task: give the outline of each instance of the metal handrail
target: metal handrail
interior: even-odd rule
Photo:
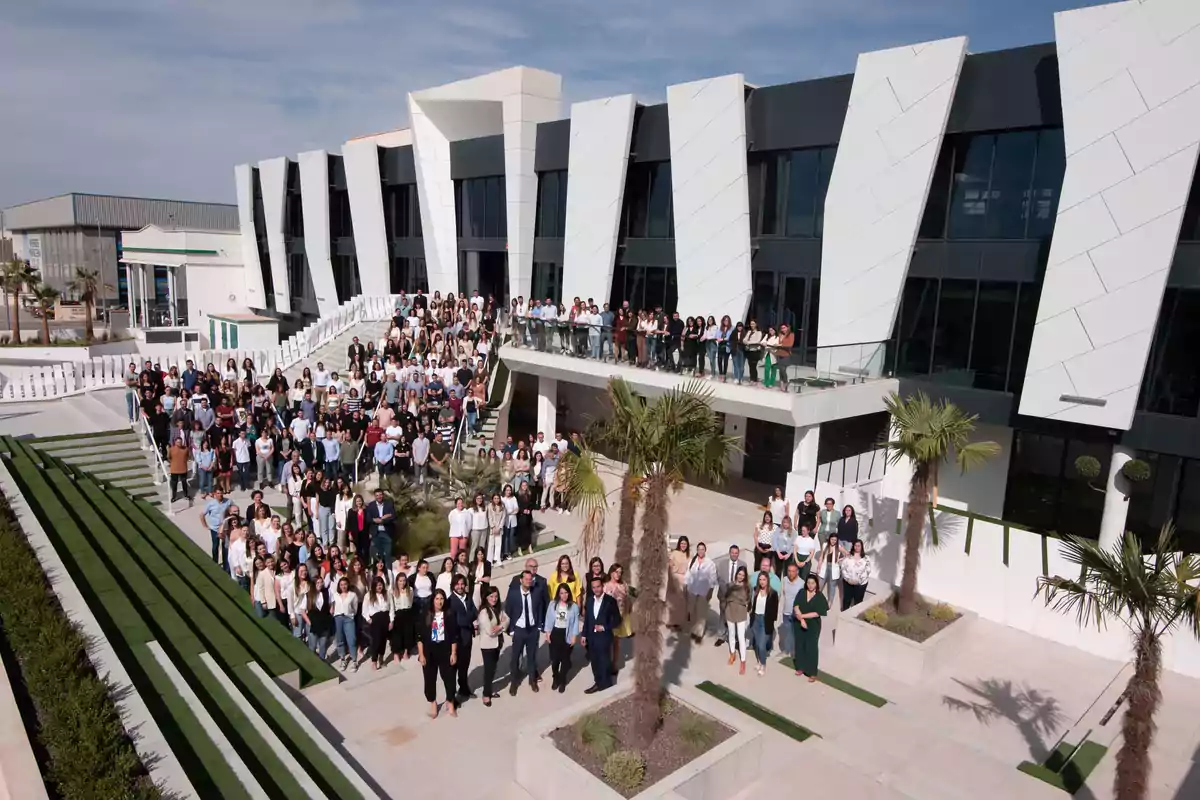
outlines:
[[[149,449],[154,454],[154,473],[153,477],[155,485],[164,485],[164,506],[168,515],[173,515],[170,493],[170,486],[169,473],[156,442],[146,414],[143,412],[139,418],[138,426],[143,437],[140,445],[143,450]]]

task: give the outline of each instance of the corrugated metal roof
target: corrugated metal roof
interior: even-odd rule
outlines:
[[[152,224],[165,228],[181,228],[232,231],[238,230],[237,205],[74,193],[15,206],[5,211],[5,226],[12,230],[28,230],[75,227],[96,227],[119,229],[136,229]]]

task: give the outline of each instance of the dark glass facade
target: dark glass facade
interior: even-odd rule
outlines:
[[[507,234],[505,179],[502,175],[492,177],[464,179],[456,182],[455,190],[458,236],[462,238],[505,238]]]
[[[532,292],[530,298],[544,301],[547,297],[551,299],[557,304],[562,302],[563,265],[555,262],[535,262],[533,268]]]
[[[614,271],[610,307],[617,309],[627,300],[633,310],[662,308],[667,313],[672,313],[677,310],[678,290],[676,270],[672,267],[627,266],[619,263]]]
[[[1036,530],[1094,537],[1099,529],[1104,504],[1103,477],[1107,475],[1112,449],[1112,440],[1076,438],[1018,429],[1014,432],[1006,497],[1004,519]],[[1084,455],[1096,458],[1101,464],[1100,477],[1091,485],[1077,474],[1074,464],[1077,458]]]
[[[266,234],[266,225],[260,174],[259,170],[256,166],[252,171],[252,198],[254,226],[265,297],[264,302],[267,310],[275,311],[274,285],[269,251]]]
[[[422,238],[422,227],[417,186],[413,184],[390,185],[384,184],[383,189],[383,199],[386,228],[389,240],[395,239]]]
[[[540,173],[538,177],[538,189],[537,212],[535,224],[535,237],[560,238],[565,237],[565,230],[567,194],[567,170],[554,170]]]
[[[752,234],[764,236],[784,236],[796,238],[820,238],[823,227],[824,206],[837,147],[818,147],[793,150],[750,154],[748,165],[748,177],[751,188]]]
[[[673,217],[673,192],[671,180],[671,165],[669,161],[630,163],[628,168],[623,212],[620,227],[621,239],[630,238],[674,238]]]
[[[1165,292],[1152,347],[1143,381],[1139,409],[1148,412],[1196,418],[1200,411],[1200,329],[1200,289],[1184,289],[1168,288]]]

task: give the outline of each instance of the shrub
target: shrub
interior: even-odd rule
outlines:
[[[903,637],[918,640],[918,636],[921,632],[921,625],[917,620],[911,617],[898,615],[891,618],[886,626],[887,630]]]
[[[716,736],[716,729],[710,721],[702,717],[693,716],[682,723],[678,730],[679,737],[686,745],[694,750],[702,750],[710,746]]]
[[[399,537],[398,552],[408,553],[414,560],[449,551],[449,525],[447,517],[439,511],[424,510],[409,518],[403,534]]]
[[[889,617],[888,613],[882,608],[878,606],[875,606],[870,608],[862,614],[862,619],[870,624],[882,627],[886,627],[888,623]]]
[[[1077,457],[1074,463],[1076,472],[1082,477],[1088,480],[1092,480],[1096,478],[1100,475],[1101,467],[1099,460],[1092,456],[1088,455],[1082,455]]]
[[[103,797],[137,799],[162,797],[160,790],[151,782],[124,728],[113,702],[111,684],[98,676],[87,657],[87,640],[62,611],[25,536],[4,499],[0,497],[0,563],[5,563],[5,577],[0,583],[0,623],[17,663],[11,667],[16,688],[27,691],[35,713],[34,743],[44,749],[45,762],[39,765],[50,793],[66,800]]]
[[[1150,477],[1151,470],[1150,466],[1146,462],[1139,459],[1132,459],[1124,464],[1122,471],[1123,476],[1131,482],[1138,483],[1145,481]]]
[[[615,729],[611,724],[597,714],[593,713],[582,716],[574,725],[574,731],[579,745],[599,758],[604,759],[611,755],[617,748],[618,743]]]
[[[617,790],[627,794],[631,793],[642,784],[645,774],[645,762],[641,753],[629,750],[614,751],[605,761],[602,770],[604,778]]]
[[[929,614],[934,620],[943,621],[951,621],[957,618],[958,614],[953,607],[945,603],[937,603],[931,607]]]

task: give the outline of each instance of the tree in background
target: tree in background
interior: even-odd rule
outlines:
[[[42,344],[49,346],[50,342],[49,319],[52,311],[60,298],[60,291],[45,283],[38,283],[32,292],[35,303],[40,311],[42,330]]]
[[[71,290],[79,295],[80,301],[84,303],[86,312],[85,327],[85,341],[89,343],[94,339],[95,304],[102,288],[106,288],[101,283],[100,270],[84,268],[79,268],[68,285]]]
[[[3,284],[6,295],[11,297],[10,318],[12,333],[12,344],[21,345],[20,320],[20,295],[26,286],[32,285],[37,279],[37,273],[24,260],[15,258],[4,264],[0,274],[0,280]]]
[[[1038,577],[1038,589],[1047,605],[1063,613],[1074,614],[1080,627],[1094,623],[1099,629],[1113,618],[1125,625],[1131,635],[1134,652],[1134,670],[1122,697],[1127,705],[1122,721],[1122,745],[1117,754],[1114,793],[1118,800],[1144,800],[1149,794],[1151,766],[1150,751],[1156,729],[1154,717],[1161,702],[1162,640],[1170,631],[1181,626],[1200,636],[1200,557],[1179,553],[1172,523],[1163,526],[1153,552],[1144,558],[1141,540],[1134,533],[1126,533],[1121,541],[1106,550],[1095,541],[1069,535],[1060,546],[1066,560],[1081,567],[1079,579],[1050,576]]]
[[[898,601],[898,613],[911,615],[916,609],[916,592],[922,534],[929,517],[930,504],[936,505],[938,478],[941,465],[952,456],[962,472],[981,464],[999,452],[999,446],[991,441],[971,442],[970,437],[974,433],[977,415],[970,415],[946,400],[932,401],[923,391],[904,399],[894,392],[884,401],[891,416],[891,440],[886,443],[889,463],[896,465],[909,461],[913,468],[906,510],[904,563]]]

